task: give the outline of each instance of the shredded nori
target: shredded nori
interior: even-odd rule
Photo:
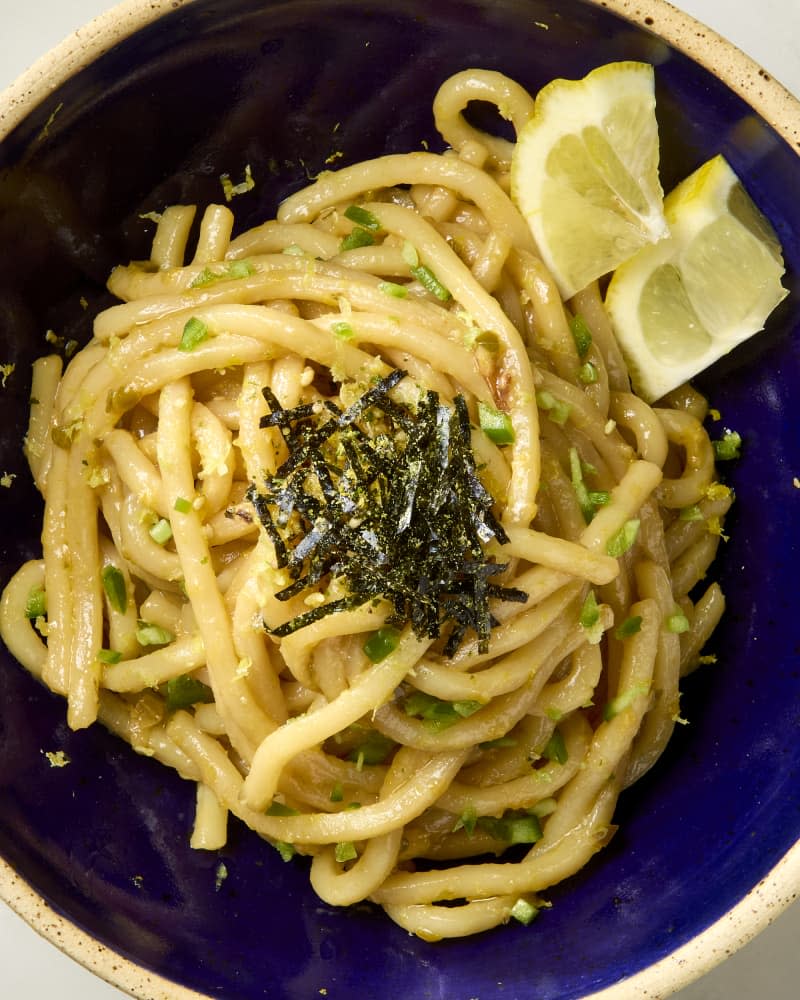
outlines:
[[[525,602],[527,593],[492,581],[509,567],[487,556],[483,547],[494,538],[501,545],[509,540],[493,511],[493,499],[479,479],[471,446],[469,417],[464,397],[456,396],[453,407],[443,404],[435,391],[423,391],[414,409],[391,398],[388,394],[408,373],[398,369],[378,381],[346,410],[329,401],[283,409],[269,387],[262,390],[270,411],[261,421],[262,428],[277,428],[287,445],[288,457],[275,474],[250,487],[247,494],[274,549],[278,567],[287,571],[292,582],[274,596],[284,601],[336,578],[347,596],[317,606],[270,631],[281,638],[327,615],[383,599],[393,605],[387,625],[411,624],[417,638],[444,638],[444,655],[451,656],[465,637],[476,634],[481,652],[487,651],[491,628],[497,623],[490,611],[490,599]]]

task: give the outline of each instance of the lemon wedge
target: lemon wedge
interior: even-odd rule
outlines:
[[[566,299],[631,256],[640,248],[661,239],[668,233],[663,211],[663,193],[659,179],[659,142],[655,108],[654,73],[651,65],[632,61],[604,64],[579,81],[553,80],[536,95],[533,115],[519,133],[511,163],[511,196],[528,222],[543,257]]]
[[[780,243],[770,223],[757,208],[725,158],[717,155],[699,168],[666,197],[664,207],[671,237],[639,252],[616,270],[607,289],[606,304],[636,392],[650,403],[686,381],[764,327],[767,317],[788,293],[781,283],[784,267]]]

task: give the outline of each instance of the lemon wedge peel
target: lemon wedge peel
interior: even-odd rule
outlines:
[[[568,298],[633,255],[640,248],[665,238],[668,232],[663,210],[663,193],[659,178],[659,142],[655,106],[654,69],[649,63],[617,62],[598,67],[581,80],[554,80],[536,95],[534,114],[519,133],[511,164],[511,195],[531,229],[542,256],[551,271],[564,298]]]
[[[707,162],[675,188],[664,201],[664,212],[671,233],[668,238],[642,249],[616,269],[606,293],[606,306],[629,369],[635,392],[651,403],[691,378],[763,328],[767,318],[788,292],[780,282],[785,271],[779,241],[771,225],[752,201],[727,161],[720,154]]]

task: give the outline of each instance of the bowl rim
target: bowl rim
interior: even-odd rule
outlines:
[[[582,1000],[635,1000],[664,998],[690,985],[754,939],[800,896],[800,845],[798,841],[744,898],[698,935],[652,965],[625,979],[585,996]],[[50,906],[4,859],[0,858],[0,898],[39,935],[86,969],[111,985],[141,1000],[212,1000],[209,996],[174,982],[133,962],[97,940]]]
[[[602,7],[656,34],[718,77],[733,91],[743,98],[795,151],[800,152],[800,101],[755,61],[732,43],[691,15],[675,7],[667,0],[582,0],[588,4]],[[197,0],[122,0],[77,30],[38,59],[0,94],[0,142],[4,139],[28,114],[68,79],[141,28],[167,14],[193,4]]]
[[[765,929],[800,896],[800,839],[746,896],[699,934],[655,963],[621,981],[585,996],[584,1000],[636,1000],[669,996],[707,973]],[[742,98],[800,155],[800,100],[735,45],[697,19],[664,0],[582,0],[586,3],[602,7],[655,34],[719,78],[726,86]],[[0,94],[0,141],[4,140],[27,116],[67,80],[128,37],[167,14],[193,4],[198,0],[123,0],[78,29],[38,59]],[[4,859],[0,857],[0,898],[41,936],[99,978],[141,1000],[209,1000],[208,996],[176,983],[135,963],[98,941],[48,904]]]

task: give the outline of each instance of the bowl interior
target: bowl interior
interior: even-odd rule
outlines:
[[[618,835],[584,872],[548,894],[555,905],[531,927],[512,926],[471,940],[429,945],[410,937],[369,905],[336,911],[314,897],[303,862],[284,864],[274,850],[235,822],[227,848],[211,855],[187,848],[195,795],[191,787],[98,729],[71,734],[62,704],[25,675],[3,648],[0,666],[0,852],[57,910],[123,955],[171,980],[211,995],[294,1000],[320,994],[364,998],[381,995],[569,1000],[633,974],[695,936],[750,890],[800,836],[800,676],[797,640],[791,621],[800,471],[798,318],[800,314],[800,159],[727,85],[647,31],[585,0],[395,0],[390,6],[334,0],[196,1],[134,34],[63,85],[0,145],[0,242],[13,249],[0,275],[0,361],[18,366],[0,396],[0,469],[17,477],[3,497],[6,526],[0,540],[0,584],[23,559],[38,555],[40,506],[22,458],[31,360],[45,351],[44,331],[86,342],[94,314],[111,301],[103,286],[113,264],[146,257],[151,229],[139,216],[172,203],[220,200],[220,173],[241,174],[249,163],[257,187],[234,202],[238,231],[273,215],[279,201],[319,172],[334,152],[340,165],[386,152],[440,147],[429,110],[435,89],[450,73],[471,66],[500,69],[534,91],[554,76],[578,77],[608,60],[643,59],[655,63],[665,190],[717,151],[725,154],[776,228],[785,249],[791,293],[763,334],[729,356],[700,380],[726,425],[742,432],[745,455],[728,474],[738,496],[716,572],[728,596],[729,612],[712,645],[718,661],[686,681],[681,712],[688,720],[657,767],[620,801]],[[45,752],[65,750],[69,767],[50,768]]]

